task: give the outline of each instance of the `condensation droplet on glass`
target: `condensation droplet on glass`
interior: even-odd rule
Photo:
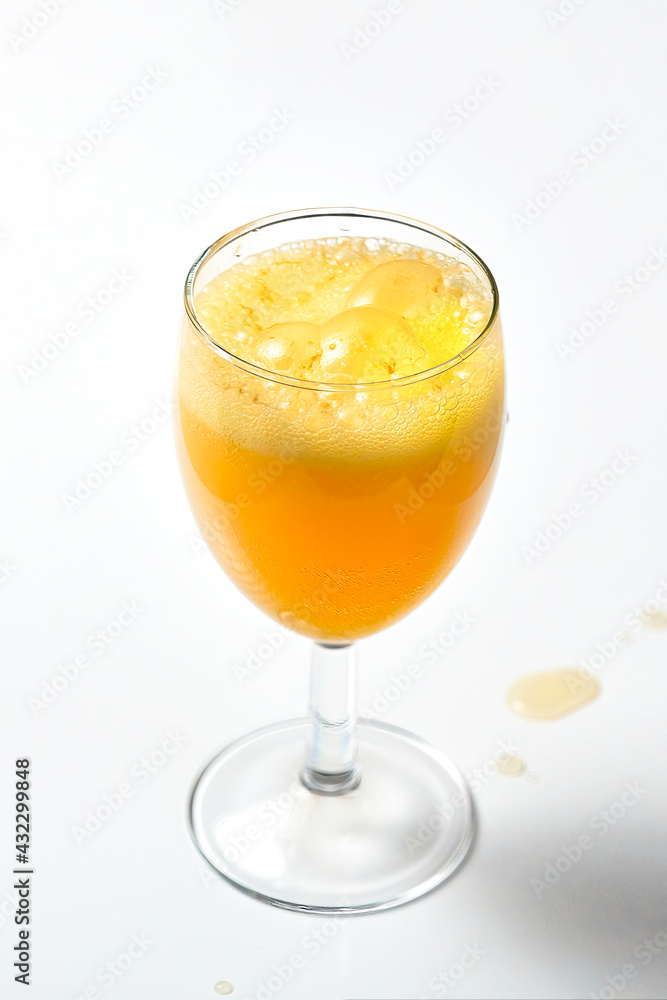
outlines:
[[[421,406],[421,413],[425,418],[436,416],[440,411],[442,404],[442,400],[438,397],[432,397],[424,400]]]
[[[470,383],[477,388],[482,387],[485,383],[489,374],[486,366],[480,366],[471,376]]]
[[[379,417],[385,422],[389,423],[395,420],[398,415],[398,407],[393,403],[383,404],[379,409]]]

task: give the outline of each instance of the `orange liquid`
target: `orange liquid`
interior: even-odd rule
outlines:
[[[333,393],[273,384],[236,368],[210,349],[186,321],[182,335],[179,376],[179,450],[185,486],[202,533],[219,562],[242,591],[267,614],[301,633],[322,640],[350,640],[373,633],[399,619],[437,587],[463,553],[484,511],[493,480],[503,417],[503,369],[501,336],[498,322],[472,356],[439,376],[408,386]]]

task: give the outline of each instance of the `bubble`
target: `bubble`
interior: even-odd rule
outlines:
[[[367,408],[354,397],[338,400],[337,419],[341,425],[352,430],[360,430],[366,425],[368,417]]]
[[[318,399],[312,407],[303,415],[302,420],[303,426],[310,432],[316,434],[328,430],[331,426],[336,417],[336,410],[333,403],[326,399]]]
[[[310,371],[320,355],[320,328],[315,324],[304,322],[286,322],[273,325],[253,338],[250,347],[250,352],[255,363],[272,371],[281,371],[302,377]]]
[[[479,366],[473,373],[470,379],[470,384],[477,388],[482,387],[486,381],[488,376],[488,370],[487,366]]]
[[[442,405],[442,400],[439,395],[432,395],[424,400],[421,405],[421,412],[423,416],[427,418],[435,416],[439,413]]]
[[[398,409],[395,403],[388,402],[381,405],[378,409],[378,418],[383,422],[388,424],[395,422],[398,415]]]
[[[441,271],[434,265],[426,262],[411,259],[399,259],[380,264],[367,273],[352,290],[348,297],[347,306],[379,306],[390,309],[405,317],[417,309],[426,310],[431,303],[435,304],[443,290]]]
[[[387,309],[362,306],[340,312],[323,327],[321,338],[321,367],[328,376],[337,376],[339,380],[345,380],[363,382],[378,381],[419,371],[425,365],[425,351],[406,322],[399,315]]]

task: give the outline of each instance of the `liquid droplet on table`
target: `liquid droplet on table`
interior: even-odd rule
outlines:
[[[511,687],[508,694],[508,706],[513,713],[524,718],[539,721],[554,719],[567,715],[594,699],[599,693],[599,687],[595,679],[584,674],[579,668],[564,668],[546,672],[529,675],[515,682]]]
[[[230,982],[226,981],[219,981],[214,987],[215,992],[220,995],[228,995],[232,993],[234,988]]]
[[[505,776],[519,776],[525,773],[526,769],[526,764],[520,757],[510,755],[498,758],[498,769],[499,773]]]

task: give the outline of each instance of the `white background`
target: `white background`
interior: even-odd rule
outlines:
[[[2,453],[2,729],[0,857],[0,993],[26,995],[12,980],[12,771],[15,757],[33,758],[34,862],[33,999],[72,1000],[94,987],[113,1000],[214,1000],[214,983],[227,979],[238,998],[267,998],[261,988],[295,952],[307,962],[276,995],[289,1000],[435,997],[528,998],[667,997],[667,948],[647,963],[632,953],[667,926],[665,753],[666,631],[646,626],[598,672],[602,696],[577,714],[550,724],[522,722],[505,707],[509,685],[525,673],[581,663],[623,626],[625,616],[654,595],[667,571],[665,550],[664,265],[630,296],[613,287],[666,241],[664,74],[665,5],[647,0],[564,2],[565,17],[547,18],[559,0],[403,0],[389,23],[366,44],[358,32],[385,3],[242,0],[216,8],[212,0],[69,0],[44,25],[33,0],[4,0],[1,16],[3,172],[0,259],[3,280]],[[239,594],[202,549],[180,483],[167,419],[136,446],[134,430],[170,392],[183,280],[191,261],[213,240],[236,225],[275,211],[326,204],[374,207],[420,218],[462,237],[488,261],[499,283],[507,351],[510,420],[499,478],[484,522],[460,565],[438,592],[406,620],[360,645],[360,702],[367,707],[460,610],[474,616],[474,626],[381,717],[422,734],[469,771],[490,760],[504,738],[518,743],[529,777],[490,776],[476,795],[481,831],[469,862],[450,883],[409,907],[346,920],[317,955],[303,941],[328,921],[268,908],[209,876],[187,836],[185,806],[189,785],[202,760],[237,733],[304,710],[309,643],[294,636],[244,685],[234,675],[275,627]],[[530,885],[620,797],[628,781],[646,789],[624,817],[546,891]],[[134,793],[96,833],[77,844],[74,828],[128,780]],[[551,521],[577,499],[584,514],[537,559],[521,553]],[[131,774],[137,761],[157,750],[171,729],[188,739],[145,784]],[[71,511],[63,498],[115,449],[124,462]],[[556,348],[610,297],[618,308],[573,354],[561,358]],[[184,210],[213,172],[235,158],[240,172],[195,215]],[[148,936],[148,951],[108,987],[95,976],[127,949],[133,934]],[[626,472],[592,503],[580,491],[610,465],[618,448],[633,456]],[[133,600],[142,610],[99,656],[87,642]],[[132,280],[90,323],[79,307],[125,268]],[[295,117],[251,162],[240,146],[268,125],[277,107]],[[447,137],[405,180],[388,177],[439,126]],[[105,117],[114,129],[71,170],[56,166]],[[153,67],[166,77],[128,115],[112,109]],[[86,651],[91,663],[44,707],[35,707],[67,663]],[[601,134],[609,117],[623,125],[614,141],[582,170],[577,150]],[[468,945],[485,953],[455,986],[433,989]],[[72,320],[80,332],[39,366],[38,354]],[[573,181],[553,198],[544,188],[565,169]],[[481,77],[495,81],[488,100],[471,99]],[[638,971],[623,990],[621,968],[630,962]],[[541,205],[524,221],[527,202],[542,192]],[[453,109],[467,99],[466,121]]]

